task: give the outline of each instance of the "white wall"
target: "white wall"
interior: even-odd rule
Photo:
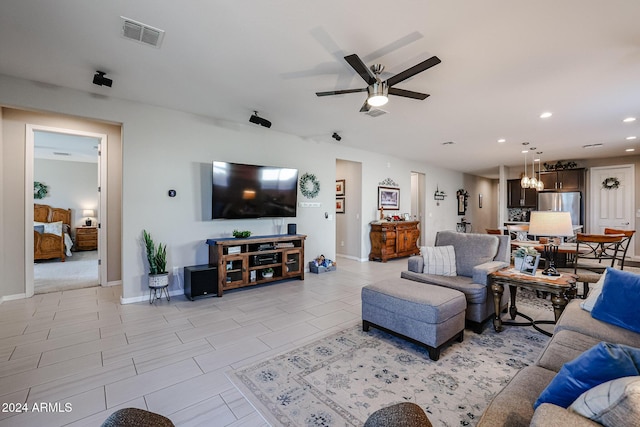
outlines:
[[[35,201],[35,203],[47,204],[54,207],[72,210],[72,228],[82,227],[86,218],[82,214],[83,209],[93,209],[97,216],[98,200],[98,167],[97,163],[78,162],[42,159],[34,159],[34,180],[48,185],[48,193],[46,197]],[[98,219],[94,215],[93,222]]]
[[[0,75],[0,104],[22,108],[49,111],[98,119],[122,124],[122,270],[123,298],[131,299],[147,295],[146,264],[141,239],[142,229],[148,230],[156,240],[168,244],[168,267],[207,263],[208,257],[207,238],[230,235],[234,228],[249,229],[256,235],[274,233],[275,227],[272,219],[210,221],[210,163],[215,160],[293,167],[315,174],[321,185],[319,196],[313,201],[322,203],[320,208],[299,208],[296,221],[299,233],[308,235],[304,261],[309,261],[320,252],[335,260],[335,221],[325,220],[325,212],[334,214],[336,167],[336,158],[362,163],[361,259],[367,257],[369,250],[368,224],[377,217],[377,185],[388,177],[399,183],[401,190],[401,211],[410,212],[410,187],[411,171],[426,173],[426,218],[424,227],[431,244],[436,231],[455,228],[456,216],[455,191],[463,185],[462,173],[375,153],[354,149],[332,142],[316,142],[245,123],[246,117],[237,118],[243,123],[224,122],[203,116],[105,97],[97,98],[88,93],[55,87],[45,87],[23,80]],[[11,187],[11,208],[5,202],[5,210],[14,210],[11,223],[3,226],[24,228],[24,190]],[[437,208],[432,196],[437,184],[449,195]],[[175,189],[178,195],[171,199],[167,194],[168,189]],[[15,167],[10,173],[19,175],[24,168]],[[9,186],[5,181],[3,198],[8,196]],[[11,159],[5,159],[3,165],[10,165]],[[24,264],[10,267],[24,269]],[[299,201],[306,200],[299,193]]]

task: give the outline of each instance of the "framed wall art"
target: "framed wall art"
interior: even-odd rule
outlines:
[[[339,180],[336,180],[336,196],[345,196],[345,180],[343,179]]]
[[[343,197],[337,197],[336,200],[336,213],[345,213],[345,198]]]
[[[378,209],[393,210],[399,210],[399,203],[400,189],[398,188],[379,186],[378,189]]]

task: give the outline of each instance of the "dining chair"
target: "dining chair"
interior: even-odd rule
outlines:
[[[529,224],[507,224],[507,228],[512,240],[523,241],[529,240],[528,239]]]
[[[577,282],[583,282],[583,292],[582,299],[587,297],[589,290],[589,283],[596,283],[600,278],[607,265],[602,264],[602,260],[611,260],[611,267],[614,267],[615,262],[618,258],[618,253],[620,244],[624,236],[623,234],[593,234],[577,233],[575,240],[576,246],[575,253],[573,257],[573,267],[557,268],[559,272],[575,274]]]
[[[621,270],[623,270],[627,252],[631,239],[635,233],[635,230],[625,230],[609,228],[604,228],[604,235],[624,235],[618,246],[617,251],[614,252],[615,248],[607,246],[603,247],[603,251],[604,251],[609,255],[613,254],[617,259]]]

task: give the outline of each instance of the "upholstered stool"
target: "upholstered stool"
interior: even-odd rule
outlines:
[[[455,339],[462,343],[465,324],[466,299],[463,293],[453,289],[418,282],[406,279],[398,278],[379,282],[363,287],[361,293],[363,330],[368,331],[370,326],[390,332],[423,345],[428,349],[429,357],[433,360],[438,360],[441,348]]]
[[[134,408],[125,408],[116,411],[109,416],[100,427],[175,427],[171,420],[161,415],[145,410]]]
[[[427,416],[419,405],[409,402],[402,402],[378,410],[371,414],[363,426],[366,427],[433,427]]]

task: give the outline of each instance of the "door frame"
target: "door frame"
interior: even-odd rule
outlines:
[[[98,154],[98,184],[99,188],[98,207],[98,216],[100,220],[98,224],[98,254],[99,258],[98,269],[98,279],[101,286],[106,285],[107,271],[107,248],[106,244],[107,228],[107,163],[107,135],[99,133],[32,124],[26,123],[25,144],[25,293],[27,298],[34,296],[34,273],[33,230],[34,212],[33,207],[34,201],[33,192],[35,136],[36,131],[59,133],[77,136],[92,137],[100,140]]]

